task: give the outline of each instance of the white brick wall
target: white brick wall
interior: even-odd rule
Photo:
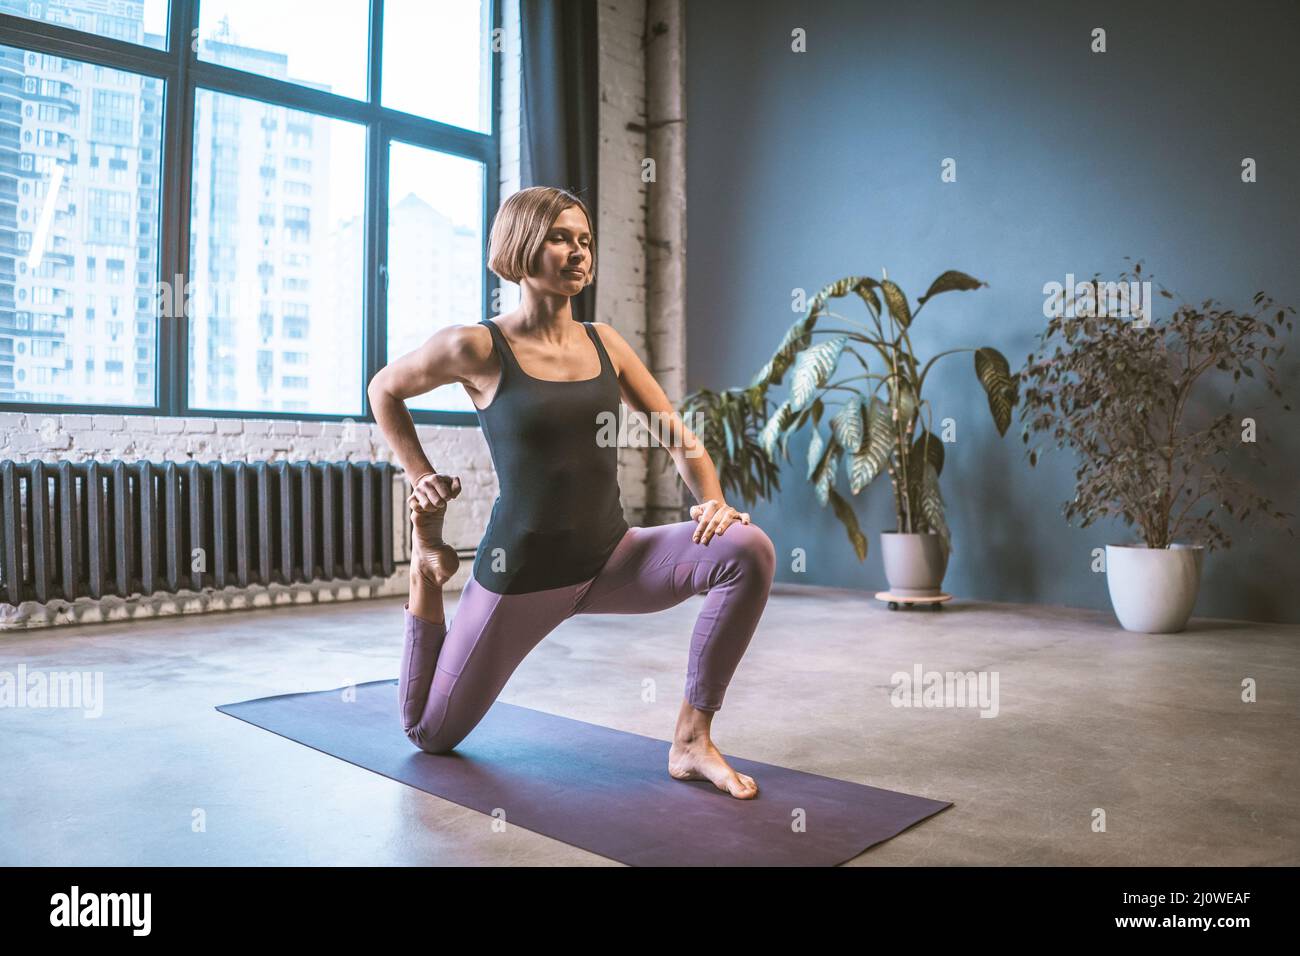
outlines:
[[[686,395],[686,152],[684,0],[650,0],[645,4],[646,42],[637,49],[644,49],[646,154],[655,160],[655,181],[647,186],[644,251],[646,319],[644,348],[651,358],[649,366],[674,406]],[[649,458],[646,489],[646,523],[683,520],[682,502],[693,500],[668,456],[660,453]]]
[[[503,43],[502,48],[502,82],[500,116],[499,197],[502,202],[521,188],[521,49],[519,0],[502,0]],[[500,313],[510,312],[520,301],[520,289],[515,283],[502,283],[501,288]]]
[[[645,150],[644,60],[641,50],[645,8],[644,0],[604,0],[597,7],[599,45],[598,188],[598,274],[596,318],[616,328],[653,372],[652,361],[645,348],[646,314],[644,256],[645,184],[641,183],[640,166]],[[630,523],[644,523],[648,449],[623,448],[619,449],[619,484]]]
[[[385,460],[398,464],[376,424],[203,417],[174,418],[131,415],[0,413],[0,459],[205,461],[260,460]],[[657,376],[656,358],[647,351],[647,340],[665,335],[663,328],[648,329],[645,287],[645,210],[648,187],[640,181],[642,160],[646,153],[645,62],[642,47],[646,0],[606,0],[599,5],[600,92],[599,205],[600,278],[596,317],[618,328]],[[16,609],[0,605],[0,628],[186,613],[277,603],[336,600],[405,592],[405,566],[392,578],[346,584],[300,585],[137,599],[25,604]],[[459,548],[474,548],[485,529],[498,488],[486,443],[479,428],[421,425],[416,430],[436,468],[461,477],[460,507],[449,510],[445,536]],[[519,0],[503,0],[500,194],[502,200],[520,188]],[[620,452],[620,484],[629,523],[644,524],[647,504],[647,450],[625,449]],[[508,311],[518,303],[518,286],[504,285],[501,310]],[[466,559],[448,589],[464,587],[472,564]],[[662,383],[672,400],[679,400],[681,382],[672,377]],[[680,356],[669,356],[669,373],[679,374]]]

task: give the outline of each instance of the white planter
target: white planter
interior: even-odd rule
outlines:
[[[1205,548],[1201,545],[1174,544],[1169,549],[1149,548],[1144,545],[1106,545],[1106,575],[1112,606],[1122,626],[1127,630],[1145,633],[1175,633],[1184,629],[1196,602]]]
[[[943,549],[941,539],[935,533],[902,533],[885,531],[881,533],[882,557],[890,594],[902,597],[927,597],[940,595],[942,581],[946,571],[948,556]]]

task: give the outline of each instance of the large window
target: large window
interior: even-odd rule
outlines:
[[[363,125],[201,89],[196,104],[191,185],[188,404],[191,409],[269,410],[358,416],[364,413],[360,390],[338,386],[361,381],[364,373],[359,342],[365,318],[364,176],[366,133]],[[286,354],[308,356],[292,376],[285,375]]]
[[[168,49],[166,28],[168,15],[168,0],[133,0],[129,2],[109,2],[85,0],[0,0],[0,13],[27,18],[105,37],[164,50]]]
[[[478,266],[484,245],[481,217],[485,187],[482,164],[402,142],[393,142],[389,152],[388,206],[388,286],[387,290],[388,354],[398,356],[414,350],[438,329],[455,324],[472,324],[482,319],[483,284]],[[448,384],[409,401],[411,408],[469,411],[475,408],[460,384]]]
[[[368,29],[371,0],[203,0],[200,10],[200,35],[203,39],[196,53],[204,60],[364,100],[367,92],[367,47],[363,45]],[[387,16],[394,16],[392,0],[388,0]],[[398,29],[410,29],[410,25],[398,25]]]
[[[388,107],[468,129],[491,132],[491,79],[489,41],[491,35],[490,4],[475,2],[431,2],[427,0],[385,0],[383,103]],[[430,77],[430,66],[437,71]]]
[[[317,418],[369,417],[365,385],[378,369],[448,324],[477,322],[486,312],[494,281],[485,264],[485,218],[497,202],[496,74],[490,37],[498,16],[494,0],[336,0],[187,0],[105,3],[101,0],[0,0],[0,409]],[[418,421],[473,422],[473,408],[460,388],[446,387],[410,402]]]
[[[154,297],[159,265],[161,110],[166,85],[159,78],[19,48],[0,46],[0,403],[150,406],[156,403],[157,322]]]

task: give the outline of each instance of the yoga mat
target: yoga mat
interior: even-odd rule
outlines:
[[[396,680],[381,680],[333,690],[282,695],[217,706],[218,711],[444,799],[486,814],[503,811],[506,822],[632,866],[823,866],[840,864],[953,804],[854,783],[724,754],[732,767],[755,778],[761,791],[753,800],[738,800],[707,781],[676,781],[666,772],[670,742],[498,701],[451,754],[429,754],[417,749],[400,730]]]

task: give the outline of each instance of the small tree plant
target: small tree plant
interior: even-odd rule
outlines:
[[[1285,349],[1277,340],[1281,328],[1292,331],[1292,307],[1280,307],[1261,291],[1254,296],[1254,311],[1242,314],[1208,299],[1198,308],[1184,302],[1163,322],[1106,314],[1099,275],[1094,275],[1083,297],[1064,292],[1062,305],[1082,299],[1082,305],[1052,316],[1020,375],[1024,389],[1022,440],[1028,445],[1031,432],[1049,433],[1057,448],[1070,447],[1080,457],[1075,496],[1063,509],[1068,523],[1078,516],[1084,528],[1102,517],[1117,517],[1137,529],[1148,548],[1166,548],[1178,538],[1187,538],[1211,550],[1231,543],[1220,521],[1224,512],[1243,521],[1254,512],[1282,522],[1293,515],[1274,510],[1271,502],[1231,472],[1245,454],[1264,464],[1253,437],[1254,422],[1222,406],[1198,428],[1189,423],[1187,414],[1196,387],[1231,374],[1232,389],[1259,369],[1275,397],[1283,397],[1273,365]],[[1145,279],[1140,261],[1119,276],[1121,288]],[[1036,465],[1041,445],[1027,450],[1030,466]],[[1162,287],[1159,295],[1172,300],[1173,295]]]

